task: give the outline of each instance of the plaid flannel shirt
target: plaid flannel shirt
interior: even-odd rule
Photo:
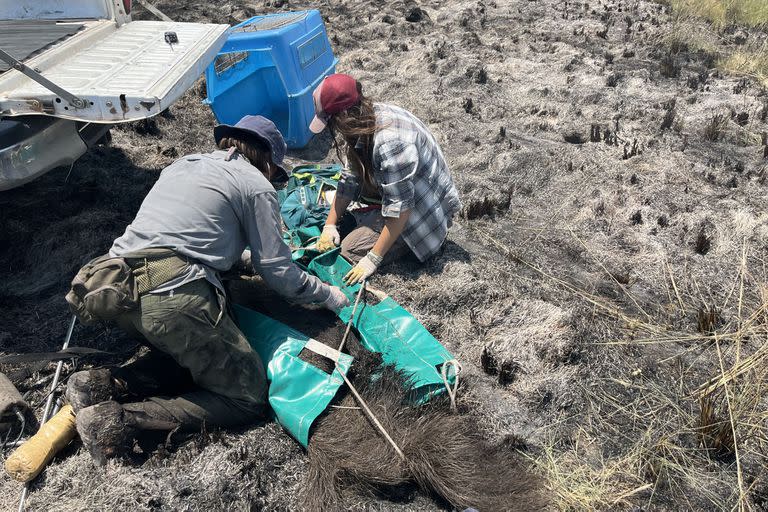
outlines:
[[[411,113],[397,106],[375,103],[376,123],[382,126],[374,135],[372,160],[373,172],[382,200],[382,213],[384,217],[398,218],[402,212],[410,211],[410,216],[402,234],[403,239],[420,261],[424,261],[437,253],[444,242],[454,214],[460,210],[461,202],[440,147],[427,127]],[[347,171],[342,175],[337,194],[359,201],[361,191],[360,182],[351,172]]]

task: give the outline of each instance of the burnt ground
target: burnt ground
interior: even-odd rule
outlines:
[[[766,507],[764,361],[766,334],[768,211],[766,207],[768,94],[758,81],[721,74],[714,55],[679,43],[681,32],[705,28],[680,24],[665,7],[649,1],[404,1],[343,0],[308,2],[155,2],[174,19],[236,23],[254,14],[309,7],[321,9],[342,71],[356,75],[371,96],[406,107],[428,123],[442,145],[465,204],[442,256],[424,267],[402,262],[377,276],[374,283],[404,305],[463,362],[466,373],[462,403],[478,414],[478,426],[493,441],[513,434],[529,444],[528,458],[549,480],[555,505],[560,509],[711,510]],[[114,128],[111,144],[94,148],[70,169],[59,169],[22,188],[0,194],[0,350],[13,353],[59,348],[69,319],[62,295],[81,262],[104,252],[131,219],[162,167],[181,154],[212,149],[214,117],[201,102],[205,86],[201,82],[167,113],[147,122]],[[293,509],[307,468],[306,455],[276,424],[268,423],[239,432],[207,433],[147,455],[140,461],[95,469],[76,443],[56,459],[30,493],[29,509],[260,509]],[[136,345],[115,329],[78,327],[75,343],[131,353]],[[42,395],[35,383],[52,373],[52,364],[15,374],[21,390],[33,389],[30,400],[37,406]],[[398,504],[370,501],[374,509],[435,509],[428,498]],[[0,508],[12,509],[21,487],[3,476]],[[703,386],[718,376],[726,385]],[[716,45],[734,44],[726,34]]]

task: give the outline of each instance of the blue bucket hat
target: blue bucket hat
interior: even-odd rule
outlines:
[[[231,137],[246,141],[255,141],[260,144],[266,146],[270,151],[272,163],[276,166],[285,174],[285,180],[289,174],[282,165],[287,150],[287,146],[282,135],[273,122],[263,116],[257,115],[248,115],[239,120],[234,126],[225,124],[217,125],[214,129],[214,136],[217,146],[222,139],[226,137]]]

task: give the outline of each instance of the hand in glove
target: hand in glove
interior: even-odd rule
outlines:
[[[326,252],[338,246],[340,242],[340,236],[337,228],[335,224],[329,224],[324,226],[321,234],[316,244],[316,249],[321,252]]]
[[[232,270],[233,270],[247,274],[253,274],[254,271],[252,263],[252,254],[250,249],[245,249],[241,255],[239,260],[233,265]]]
[[[330,292],[329,297],[325,300],[324,305],[329,310],[336,312],[341,309],[349,305],[350,302],[346,295],[339,288],[335,286],[330,286]]]
[[[374,252],[370,251],[367,255],[360,260],[344,277],[345,284],[349,286],[367,279],[375,272],[382,261],[382,257],[378,256]]]

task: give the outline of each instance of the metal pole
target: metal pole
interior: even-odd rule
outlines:
[[[46,423],[51,415],[54,395],[54,392],[57,386],[63,366],[63,360],[58,362],[45,407],[42,419],[40,426]],[[76,316],[73,315],[68,328],[64,343],[63,342],[62,351],[68,348],[76,322]],[[29,483],[25,483],[20,498],[18,511],[23,512],[26,499],[29,492]]]
[[[78,109],[85,108],[88,104],[86,100],[77,97],[48,79],[38,72],[22,63],[6,52],[0,49],[0,59],[7,63],[14,69],[22,73],[47,89],[68,101],[74,107]]]
[[[363,281],[359,289],[350,318],[346,326],[346,329],[340,344],[337,350],[338,352],[342,352],[346,343],[346,341],[350,333],[352,324],[362,296],[366,288],[366,283],[367,282]]]
[[[406,461],[405,454],[378,419],[359,393],[353,384],[348,378],[341,367],[337,358],[335,362],[336,369],[340,374],[356,400],[375,428],[383,435],[385,439],[393,448],[402,461]],[[361,299],[366,289],[366,282],[364,279],[359,289],[350,318],[347,324],[346,329],[338,349],[338,353],[343,350],[350,332],[353,321]]]
[[[173,20],[153,5],[148,2],[149,1],[143,0],[137,0],[137,2],[150,12],[162,20],[168,22],[173,22]]]
[[[41,425],[48,421],[51,415],[51,409],[54,399],[54,392],[57,386],[63,366],[63,360],[60,360],[57,365],[53,380],[51,386],[49,395],[47,399],[42,420]],[[65,340],[62,347],[62,351],[68,348],[76,322],[76,316],[73,315],[69,325]]]

